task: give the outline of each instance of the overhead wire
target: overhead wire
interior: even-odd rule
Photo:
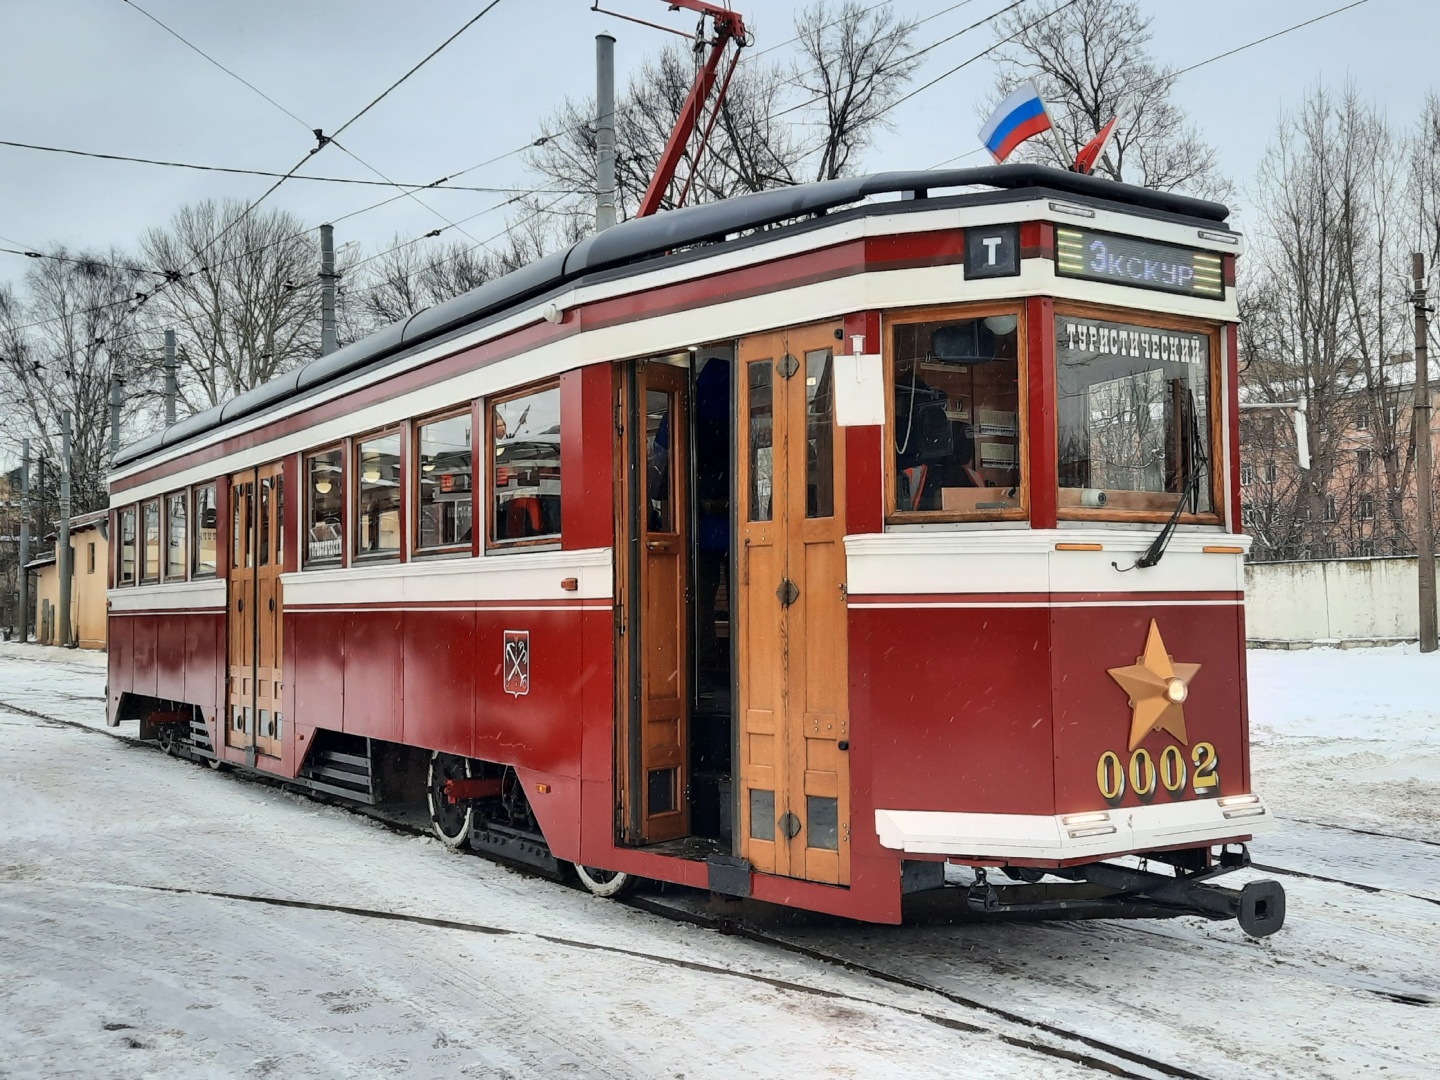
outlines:
[[[500,0],[493,0],[361,109],[328,135],[322,129],[311,128],[301,118],[177,33],[169,29],[163,22],[131,0],[123,1],[175,36],[211,63],[255,92],[312,133],[318,142],[299,162],[279,178],[205,246],[201,257],[243,221],[286,181],[296,174],[302,166],[332,142],[346,154],[393,186],[400,188],[391,178],[336,141],[336,137],[365,115],[466,31],[497,6]],[[411,192],[405,192],[408,197],[448,224],[454,225],[447,217],[425,203]]]
[[[1166,81],[1173,81],[1174,78],[1207,65],[1283,36],[1290,33],[1357,7],[1369,2],[1369,0],[1353,0],[1351,2],[1319,15],[1295,24],[1291,26],[1256,39],[1203,60],[1172,73],[1167,74],[1164,78],[1156,80],[1153,85],[1158,85]],[[497,155],[493,156],[466,168],[450,174],[449,179],[453,179],[514,156],[524,152],[537,146],[543,145],[550,140],[562,135],[568,133],[568,129],[562,129],[557,131],[544,134],[530,141],[523,145]],[[968,59],[961,64],[950,69],[946,72],[917,88],[895,102],[887,108],[887,112],[896,107],[903,102],[932,87],[944,79],[975,62],[982,57],[989,54],[1002,45],[1008,43],[1009,39],[1005,39],[1004,41],[998,42],[975,56]],[[503,201],[485,209],[467,218],[461,219],[462,224],[483,215],[505,207],[511,205],[520,200],[531,195],[546,194],[555,189],[534,188],[521,191],[515,197]],[[940,44],[953,39],[963,33],[976,28],[984,23],[992,21],[1015,7],[1020,6],[1017,4],[1012,4],[1007,7],[1002,9],[954,34],[949,35],[945,38],[930,45],[925,47],[921,52],[928,52],[932,50]],[[442,230],[432,230],[432,231],[415,238],[400,243],[366,258],[356,265],[357,267],[372,262],[390,252],[435,236]],[[401,193],[381,201],[348,213],[332,219],[333,223],[355,217],[406,197],[405,193]],[[299,232],[269,243],[259,248],[235,256],[230,260],[226,260],[226,262],[244,258],[263,250],[268,247],[284,242],[306,233],[314,231],[314,226]],[[527,221],[532,220],[541,213],[552,210],[567,195],[575,194],[577,192],[568,191],[559,193],[559,198],[552,200],[549,204],[534,211],[516,224],[523,224]],[[982,151],[982,147],[951,158],[937,164],[932,168],[937,168],[950,163],[978,153]],[[507,229],[495,234],[484,241],[477,241],[475,247],[485,246],[502,236],[503,236],[517,225],[512,225]],[[972,0],[963,0],[963,2],[952,5],[933,15],[922,21],[927,21],[968,4]],[[811,104],[819,98],[803,103],[799,106],[793,106],[778,111],[770,117],[765,119],[773,119],[810,104]],[[1043,16],[1034,23],[1029,24],[1025,29],[1037,24],[1044,19],[1052,16],[1065,8],[1070,6],[1078,0],[1069,0],[1069,2]],[[57,320],[49,319],[35,323],[27,324],[16,329],[26,329]],[[389,89],[392,89],[397,86],[417,70],[419,65],[408,72]],[[130,299],[100,306],[93,310],[97,310],[107,307],[117,306],[121,303],[131,303]],[[384,96],[383,94],[374,101],[361,112],[366,111],[380,100]],[[233,76],[234,72],[230,72],[217,62],[207,56],[217,67],[221,67]],[[275,102],[271,101],[271,103],[293,117],[284,107]],[[123,0],[128,4],[138,10],[142,10],[131,0]],[[250,87],[262,96],[269,100],[268,96],[256,88],[252,86]],[[457,35],[453,35],[443,44],[447,44]],[[292,174],[280,174],[282,180]],[[793,38],[781,44],[788,44],[797,39]],[[15,248],[20,249],[25,245],[15,244]],[[877,4],[865,10],[871,10],[875,7],[882,6]],[[196,48],[187,41],[185,43],[192,48]],[[158,271],[147,271],[149,273],[162,273]],[[22,251],[21,254],[29,254],[29,251]],[[447,223],[447,227],[456,223]],[[244,82],[243,78],[234,76]],[[461,30],[468,28],[470,24],[466,24],[466,27]],[[352,273],[355,267],[351,267],[350,270]],[[223,265],[226,263],[215,264],[218,265]],[[771,48],[777,48],[780,46],[775,46]],[[481,15],[485,14],[482,10]],[[489,7],[484,10],[488,11]],[[490,6],[494,6],[493,2]],[[145,13],[149,17],[154,18]],[[179,37],[178,33],[175,36]],[[295,119],[299,120],[298,116]],[[303,124],[303,121],[298,121]],[[186,40],[181,38],[182,41]],[[197,52],[201,51],[196,49]]]
[[[58,147],[0,139],[0,146],[104,160],[192,170],[274,178],[283,175],[279,172],[249,168],[181,162],[136,156]],[[449,184],[457,173],[425,183],[401,182],[298,174],[291,179],[336,184],[365,186],[402,187],[424,190],[430,189],[485,193],[510,193],[526,190],[514,187],[464,186]],[[479,166],[472,166],[467,172]]]
[[[521,146],[486,159],[474,165],[450,174],[450,179],[454,179],[505,159],[517,155],[535,147],[543,145],[552,139],[583,129],[584,124],[573,129],[564,129],[554,132],[543,134]],[[306,126],[304,121],[296,116],[283,106],[271,99],[261,91],[214,59],[154,17],[146,12],[131,0],[122,0],[136,9],[176,37],[222,70],[236,78],[285,113],[290,116],[303,126]],[[488,245],[511,229],[532,220],[541,213],[552,210],[566,196],[574,192],[562,192],[559,198],[553,200],[544,207],[528,215],[519,222],[513,224],[504,230],[482,241],[477,240],[459,227],[457,223],[451,222],[442,215],[438,215],[446,222],[446,228],[453,227],[473,241],[474,245],[468,250],[472,251],[484,246],[488,249]],[[939,45],[949,41],[992,20],[1019,5],[1023,0],[1017,2],[983,19],[971,24],[960,31],[927,46],[914,55],[919,55],[931,51]],[[184,276],[189,276],[201,272],[205,269],[212,269],[216,267],[225,265],[229,262],[245,258],[269,247],[274,246],[314,230],[314,226],[302,231],[269,243],[257,249],[242,253],[220,263],[196,271],[192,271]],[[407,197],[411,193],[401,192],[401,193],[357,210],[331,219],[332,224],[355,217]],[[512,198],[488,208],[478,214],[462,219],[462,223],[512,204],[527,196],[549,193],[547,189],[537,188],[527,190]],[[412,240],[403,242],[367,258],[363,262],[368,263],[398,249],[437,235],[444,230],[434,230]],[[437,48],[419,64],[412,68],[400,79],[368,105],[361,112],[367,111],[387,94],[416,71],[421,66],[438,52],[440,48]],[[285,174],[278,174],[279,178],[276,183],[254,203],[250,205],[247,213],[252,212],[255,207],[277,188],[282,183],[293,176],[295,172],[303,163],[303,161]],[[812,104],[822,99],[818,97],[806,102],[780,110],[765,119],[767,120],[774,119]],[[495,0],[488,7],[449,38],[439,47],[442,48],[470,26],[499,2]],[[973,0],[961,0],[960,3],[953,4],[921,21],[923,23],[964,6]],[[324,146],[323,142],[307,154],[306,160]],[[362,114],[358,114],[336,131],[342,130]],[[207,252],[224,234],[222,231],[222,236],[214,239],[206,247]],[[43,325],[47,322],[56,320],[44,320],[40,323],[32,324],[24,328],[28,328],[38,325]],[[867,11],[882,5],[877,4],[870,7]],[[350,154],[344,147],[337,144],[339,148]],[[1065,6],[1076,2],[1076,0],[1070,0]],[[231,224],[231,228],[239,222],[235,222]],[[791,38],[791,42],[799,38]],[[973,58],[966,63],[973,62]]]
[[[1164,75],[1141,88],[1137,93],[1143,93],[1173,81],[1182,75],[1291,33],[1368,3],[1370,0],[1353,0],[1351,2],[1303,21]],[[930,168],[938,168],[980,153],[985,149],[981,146],[942,161]]]

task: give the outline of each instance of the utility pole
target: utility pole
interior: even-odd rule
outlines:
[[[178,395],[178,386],[176,360],[176,337],[174,329],[166,329],[164,339],[165,406],[167,427],[176,424],[176,403]]]
[[[1436,580],[1432,498],[1434,478],[1432,458],[1431,413],[1428,379],[1428,329],[1424,257],[1422,253],[1412,253],[1412,263],[1414,284],[1415,336],[1415,399],[1413,409],[1412,430],[1415,440],[1417,502],[1419,623],[1420,652],[1425,653],[1437,651]]]
[[[119,451],[120,443],[120,429],[123,379],[118,374],[112,374],[111,380],[109,401],[110,405],[110,426],[109,437],[110,463],[112,467]]]
[[[31,600],[29,586],[29,571],[24,569],[30,560],[30,537],[29,522],[30,508],[29,495],[30,473],[30,443],[26,438],[22,444],[22,464],[20,502],[19,596],[20,608],[20,643],[27,643],[30,620]]]
[[[596,168],[597,184],[596,231],[602,231],[616,225],[615,188],[614,48],[615,38],[606,32],[596,35],[597,85],[597,155]]]
[[[71,628],[70,609],[72,585],[72,573],[70,545],[72,424],[70,410],[65,410],[63,414],[62,435],[62,462],[60,504],[60,522],[57,539],[57,568],[59,579],[58,643],[63,647],[71,647]]]
[[[328,355],[338,349],[335,312],[336,302],[336,282],[333,225],[323,223],[320,227],[321,245],[321,268],[320,273],[322,309],[321,314],[322,330],[321,355]]]

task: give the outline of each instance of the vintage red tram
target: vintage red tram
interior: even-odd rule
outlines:
[[[1245,862],[1243,843],[1271,820],[1249,779],[1238,479],[1235,263],[1241,244],[1219,205],[1039,167],[1001,166],[844,179],[683,209],[625,223],[160,432],[121,453],[112,480],[109,712],[188,754],[363,800],[427,797],[438,836],[552,867],[573,862],[593,891],[613,893],[637,876],[875,921],[899,921],[905,894],[942,886],[946,862],[1006,870],[1016,885],[972,884],[974,905],[1091,913],[1204,909],[1266,934],[1284,921],[1284,894],[1269,881],[1231,893],[1201,880]],[[1043,872],[1072,880],[1031,897],[1022,890]],[[1144,854],[1156,871],[1114,860]]]

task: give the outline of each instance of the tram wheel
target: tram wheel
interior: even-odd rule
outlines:
[[[446,781],[453,779],[469,779],[473,775],[470,759],[437,752],[432,753],[427,776],[427,799],[433,832],[450,848],[461,849],[468,847],[474,813],[473,806],[467,801],[459,803],[451,802],[445,791]]]
[[[178,745],[180,741],[174,724],[166,723],[159,726],[156,736],[157,744],[163,752],[170,756],[176,756],[178,752]]]
[[[575,869],[579,879],[586,889],[597,897],[614,898],[622,896],[629,892],[638,884],[639,878],[628,873],[583,866],[577,863]]]

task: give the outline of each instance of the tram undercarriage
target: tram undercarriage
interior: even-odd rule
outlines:
[[[905,921],[1034,921],[1104,919],[1155,919],[1194,915],[1218,920],[1235,919],[1246,934],[1260,938],[1277,932],[1284,924],[1287,903],[1282,886],[1271,880],[1250,881],[1237,890],[1216,884],[1216,878],[1251,866],[1246,846],[1231,844],[1220,847],[1154,852],[1120,862],[1096,862],[1046,869],[1013,866],[973,867],[935,861],[904,860],[902,875]],[[507,766],[328,732],[318,739],[298,777],[278,782],[317,795],[398,812],[403,821],[418,823],[422,809],[432,833],[452,850],[467,850],[561,881],[573,870],[580,884],[599,897],[618,897],[631,892],[641,881],[633,874],[570,864],[554,857],[514,770]],[[216,757],[201,710],[182,703],[137,699],[127,710],[141,725],[141,740],[154,741],[167,754],[219,769],[233,767]],[[716,859],[711,844],[689,844],[691,857]],[[233,766],[246,774],[277,780],[264,770]],[[670,844],[679,855],[686,845]],[[724,881],[723,871],[711,880]]]

